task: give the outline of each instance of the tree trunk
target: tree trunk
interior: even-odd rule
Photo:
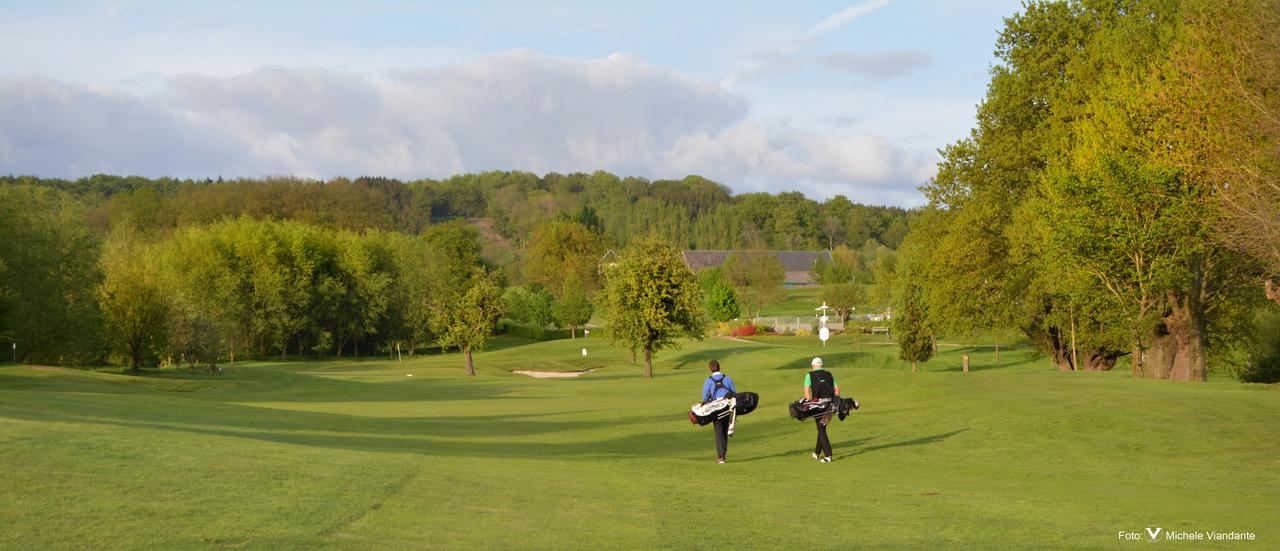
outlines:
[[[1065,372],[1074,370],[1067,345],[1064,341],[1061,329],[1056,326],[1044,322],[1053,314],[1054,308],[1052,301],[1046,299],[1043,304],[1043,314],[1027,323],[1020,326],[1020,330],[1041,350],[1049,353],[1051,364],[1055,366],[1061,371]]]
[[[572,325],[570,326],[571,330],[571,339],[576,339],[576,325]]]
[[[1072,314],[1070,322],[1071,322],[1070,332],[1071,362],[1072,366],[1078,369],[1080,365],[1078,358],[1078,354],[1076,342],[1076,326],[1074,314]]]
[[[1000,347],[998,335],[995,339],[995,350],[994,363],[999,366],[1000,360]]]
[[[1166,296],[1170,306],[1154,332],[1151,344],[1147,372],[1147,377],[1180,381],[1207,381],[1204,324],[1204,314],[1198,299],[1199,293],[1196,288],[1189,296],[1177,296],[1171,292]]]
[[[1207,377],[1205,342],[1205,315],[1202,295],[1205,287],[1203,267],[1198,264],[1194,267],[1193,276],[1188,287],[1180,293],[1169,290],[1166,294],[1166,309],[1160,322],[1155,329],[1148,357],[1148,377],[1184,381],[1205,381]]]
[[[1050,327],[1047,331],[1045,337],[1045,344],[1051,355],[1051,361],[1060,371],[1067,372],[1074,371],[1075,367],[1071,360],[1069,347],[1062,337],[1060,330],[1056,327]]]
[[[914,360],[912,362],[912,373],[916,373],[917,371],[917,366],[918,362]]]
[[[646,345],[644,349],[644,363],[643,374],[644,378],[651,379],[653,375],[652,370],[652,345]]]
[[[469,346],[463,348],[464,355],[465,359],[466,369],[466,374],[469,376],[475,376],[476,374],[474,367],[471,348]]]
[[[1124,354],[1118,351],[1100,350],[1094,350],[1089,355],[1084,364],[1083,369],[1091,371],[1108,371],[1114,368],[1117,359]]]
[[[1135,379],[1140,375],[1140,367],[1141,353],[1139,345],[1135,342],[1131,353],[1132,375]]]
[[[130,361],[131,359],[130,371],[136,372],[140,370],[141,358],[141,350],[142,346],[140,342],[134,342],[129,345],[130,351]]]

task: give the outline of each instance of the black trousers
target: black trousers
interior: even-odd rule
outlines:
[[[815,448],[815,453],[822,457],[832,457],[832,448],[826,431],[827,427],[823,422],[822,417],[815,420],[817,428],[817,442]]]
[[[729,419],[725,418],[713,421],[713,431],[715,435],[716,442],[717,458],[722,459],[726,457],[729,435],[728,437]]]

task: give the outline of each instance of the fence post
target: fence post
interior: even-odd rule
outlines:
[[[968,374],[969,370],[969,354],[965,353],[963,356],[963,372]]]

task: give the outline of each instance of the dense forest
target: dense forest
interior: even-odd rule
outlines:
[[[634,236],[655,235],[677,248],[808,249],[831,248],[850,265],[825,279],[846,282],[898,248],[907,232],[909,213],[901,208],[858,205],[841,195],[820,203],[796,193],[734,195],[724,186],[695,175],[675,182],[622,178],[606,173],[537,176],[522,172],[494,172],[408,182],[379,178],[314,181],[288,178],[195,181],[100,175],[70,181],[23,176],[0,178],[0,335],[18,343],[17,356],[23,361],[76,365],[118,362],[137,367],[168,361],[194,363],[252,357],[385,353],[398,349],[410,353],[425,346],[454,346],[465,350],[483,338],[454,342],[469,321],[458,317],[465,301],[497,300],[484,293],[501,292],[500,308],[524,323],[576,328],[592,316],[594,296],[601,287],[596,263],[607,250],[624,248]],[[469,320],[490,326],[496,320]]]
[[[597,230],[609,246],[624,246],[632,236],[657,233],[678,246],[694,249],[748,249],[813,250],[841,245],[860,247],[870,239],[896,249],[907,233],[907,212],[902,208],[860,205],[840,195],[819,203],[798,192],[733,194],[726,186],[695,175],[679,180],[648,180],[599,172],[537,175],[526,172],[491,172],[459,175],[442,180],[401,181],[383,178],[334,179],[326,181],[280,178],[199,181],[99,175],[73,180],[48,179],[26,176],[0,177],[0,185],[20,185],[51,189],[71,194],[88,209],[85,222],[96,231],[106,231],[114,224],[127,223],[143,231],[171,229],[245,215],[261,219],[294,220],[323,227],[359,231],[372,229],[416,235],[432,224],[459,219],[489,219],[498,236],[518,242],[542,221],[568,215]]]
[[[1280,4],[1273,0],[1211,1],[1103,1],[1029,2],[1023,12],[1007,19],[996,46],[998,60],[970,136],[945,148],[937,176],[922,189],[931,202],[914,224],[900,254],[896,297],[905,360],[927,360],[930,350],[919,336],[1016,327],[1062,370],[1108,370],[1125,361],[1135,376],[1202,381],[1214,365],[1250,380],[1280,380],[1280,312],[1275,282],[1280,275],[1280,28]]]

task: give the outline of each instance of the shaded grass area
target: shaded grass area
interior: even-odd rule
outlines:
[[[1280,445],[1272,436],[1280,404],[1277,388],[1220,381],[1194,385],[1129,379],[1122,373],[1058,373],[1023,348],[1005,349],[998,366],[989,347],[947,346],[917,374],[896,358],[896,349],[869,338],[839,335],[822,348],[816,338],[708,339],[658,354],[655,379],[643,380],[629,354],[595,338],[500,347],[476,355],[480,377],[464,378],[459,354],[432,354],[404,360],[314,361],[235,364],[222,376],[153,371],[141,376],[27,367],[0,369],[0,548],[364,548],[515,547],[706,548],[710,523],[729,522],[734,540],[760,547],[1106,547],[1119,545],[1115,532],[1159,525],[1169,530],[1254,530],[1263,549],[1280,542],[1273,520],[1280,511]],[[810,459],[815,429],[786,417],[785,404],[800,394],[804,371],[813,355],[821,355],[845,391],[861,399],[864,409],[830,428],[837,461],[821,465]],[[711,430],[689,425],[683,414],[698,395],[708,359],[719,359],[741,388],[762,394],[760,410],[741,418],[726,465],[715,465]],[[532,379],[510,374],[513,369],[592,369],[600,370],[576,379]],[[829,520],[827,533],[798,528],[820,511]],[[959,357],[968,352],[974,373],[959,374]]]

